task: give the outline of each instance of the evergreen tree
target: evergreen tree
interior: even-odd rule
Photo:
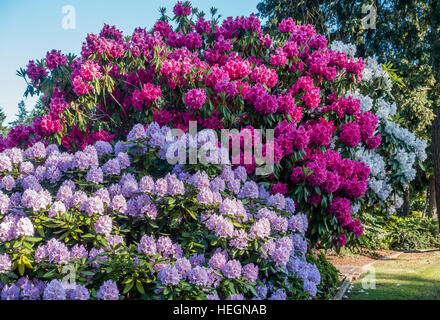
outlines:
[[[27,110],[25,104],[23,100],[21,100],[18,105],[18,113],[15,115],[17,119],[9,123],[10,127],[14,127],[18,125],[30,125],[32,122],[32,113]]]
[[[6,137],[9,131],[9,128],[4,123],[4,122],[6,119],[6,114],[4,112],[2,107],[0,107],[0,134],[2,137]]]

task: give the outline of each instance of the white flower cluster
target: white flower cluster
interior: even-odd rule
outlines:
[[[415,163],[416,159],[416,154],[412,152],[409,153],[404,150],[405,149],[399,148],[395,156],[395,159],[399,162],[400,166],[400,170],[408,181],[412,181],[415,178],[416,174],[416,169],[412,168]]]
[[[364,60],[365,62],[363,73],[363,81],[371,82],[375,79],[380,78],[383,80],[387,89],[391,89],[392,85],[392,82],[387,72],[385,71],[380,63],[378,63],[376,59],[372,57],[368,57]]]
[[[415,152],[418,159],[423,162],[427,157],[426,151],[427,145],[427,141],[419,139],[415,136],[415,134],[408,130],[395,123],[390,121],[385,121],[385,130],[388,134],[392,135],[403,142],[408,146],[413,148]]]
[[[395,195],[392,200],[393,202],[393,204],[388,207],[387,210],[388,214],[392,214],[395,213],[396,209],[400,208],[403,204],[403,198],[398,195]]]
[[[386,182],[388,181],[386,169],[386,164],[384,160],[381,155],[372,150],[367,150],[363,148],[355,152],[355,157],[356,161],[361,161],[370,167],[372,177],[369,181],[369,188],[375,192],[380,199],[384,201],[387,200],[392,191],[392,187]]]
[[[397,107],[395,103],[390,103],[385,100],[382,98],[378,98],[376,101],[376,110],[375,114],[377,115],[380,120],[388,120],[390,116],[391,116],[395,115],[397,111]]]
[[[360,203],[354,203],[353,205],[352,203],[350,210],[352,215],[353,215],[357,214],[360,209],[361,206]]]
[[[392,187],[389,183],[388,185],[385,180],[383,180],[377,179],[373,177],[369,181],[368,187],[376,193],[379,198],[383,201],[387,200],[392,192]]]
[[[346,44],[340,41],[333,41],[330,46],[330,49],[334,51],[338,51],[347,54],[347,56],[354,57],[356,54],[357,49],[355,45],[351,44]]]

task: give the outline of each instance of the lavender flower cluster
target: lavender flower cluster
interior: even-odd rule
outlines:
[[[147,127],[137,124],[128,135],[126,143],[121,141],[114,145],[101,141],[73,154],[62,152],[54,145],[45,146],[39,142],[24,151],[15,148],[3,151],[0,155],[0,251],[1,299],[19,299],[78,300],[95,299],[112,300],[130,297],[162,299],[200,298],[205,299],[279,299],[306,298],[316,295],[320,277],[317,267],[306,261],[307,242],[304,236],[309,223],[305,214],[295,212],[295,202],[280,193],[270,195],[266,189],[249,180],[245,168],[224,165],[216,174],[179,165],[161,176],[140,175],[135,165],[153,153],[158,160],[166,153],[168,145],[164,138],[168,129],[153,123]],[[66,282],[65,268],[77,271],[75,278]]]

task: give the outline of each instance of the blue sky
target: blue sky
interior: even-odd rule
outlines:
[[[60,50],[64,53],[70,52],[79,54],[82,43],[88,33],[98,33],[104,23],[115,25],[127,35],[131,34],[136,27],[144,27],[151,28],[154,22],[160,15],[158,11],[159,7],[167,7],[169,14],[176,0],[28,0],[0,0],[0,105],[4,110],[7,116],[7,122],[12,121],[15,117],[18,102],[22,99],[25,88],[25,81],[16,75],[16,70],[27,65],[28,60],[45,58],[46,52],[52,49]],[[257,12],[256,6],[260,0],[194,0],[190,3],[209,14],[209,7],[215,7],[219,9],[218,13],[223,17],[248,15],[253,12]],[[75,7],[76,21],[76,29],[63,29],[62,22],[64,15],[61,10],[67,5]],[[24,100],[29,110],[35,103],[36,98]]]

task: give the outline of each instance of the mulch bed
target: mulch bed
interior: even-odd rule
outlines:
[[[339,255],[333,251],[328,251],[326,255],[327,260],[335,265],[344,265],[361,266],[382,258],[389,256],[398,252],[399,251],[387,250],[364,250],[358,254],[351,254]]]
[[[380,259],[390,256],[399,252],[400,251],[386,250],[369,250],[363,249],[360,253],[356,254],[349,254],[339,255],[333,251],[327,251],[326,256],[327,260],[335,266],[339,270],[340,274],[339,273],[340,280],[343,280],[347,273],[354,273],[355,278],[361,274],[353,271],[360,268],[363,266]]]

